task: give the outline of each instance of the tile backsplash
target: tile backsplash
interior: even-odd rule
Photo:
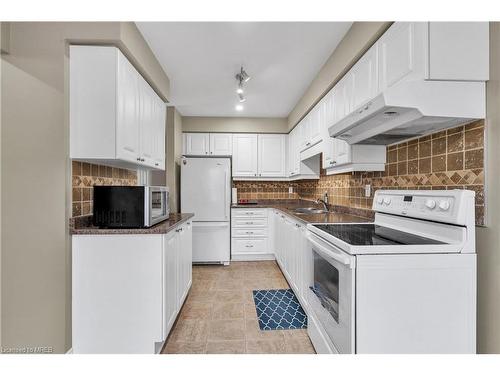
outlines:
[[[325,192],[329,193],[329,204],[367,210],[371,208],[374,192],[378,189],[468,189],[476,191],[476,222],[479,226],[484,224],[485,209],[484,188],[484,119],[463,126],[442,131],[413,140],[388,147],[385,172],[357,172],[326,176],[323,172],[319,180],[303,180],[291,182],[278,182],[234,181],[232,185],[238,189],[238,199],[288,199],[292,198],[311,199],[322,198]],[[371,185],[372,193],[368,198],[364,196],[364,185]],[[294,194],[288,194],[289,186],[293,187]]]
[[[137,175],[136,171],[105,166],[81,162],[73,161],[72,164],[72,216],[77,217],[91,214],[93,207],[93,191],[92,187],[95,185],[113,185],[120,186],[124,185],[129,186],[137,185]]]

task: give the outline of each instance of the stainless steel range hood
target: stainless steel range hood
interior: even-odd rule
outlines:
[[[372,100],[333,125],[328,128],[330,136],[344,140],[350,144],[362,144],[385,145],[399,142],[411,138],[428,134],[443,129],[452,127],[485,117],[486,105],[484,82],[430,81],[420,81],[404,82],[387,89]]]

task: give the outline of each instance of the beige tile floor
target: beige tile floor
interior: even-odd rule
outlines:
[[[256,289],[275,289],[290,288],[275,261],[261,261],[259,262],[232,262],[230,266],[193,266],[193,286],[163,350],[166,354],[218,354],[222,353],[233,354],[253,353],[272,354],[311,354],[315,352],[305,330],[287,330],[261,331],[258,324],[252,291]]]

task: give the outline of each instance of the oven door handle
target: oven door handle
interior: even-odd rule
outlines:
[[[346,254],[342,253],[331,246],[332,245],[325,246],[315,238],[313,237],[314,235],[310,233],[307,233],[307,238],[310,243],[314,246],[315,250],[317,250],[323,255],[328,258],[331,258],[340,263],[349,266],[350,269],[354,267],[353,257]]]

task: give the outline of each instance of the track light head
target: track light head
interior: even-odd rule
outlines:
[[[243,94],[238,94],[240,104],[241,103],[246,101],[246,99]]]

